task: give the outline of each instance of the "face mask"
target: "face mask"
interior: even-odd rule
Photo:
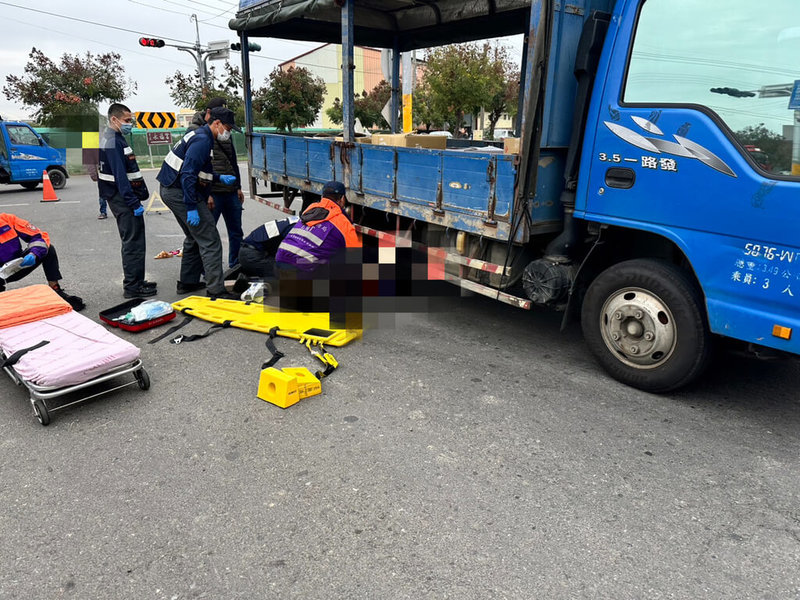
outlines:
[[[231,132],[227,130],[224,130],[220,133],[218,133],[217,138],[218,141],[224,142],[229,140],[231,136]]]
[[[124,135],[129,135],[131,132],[133,127],[133,123],[121,123],[120,126],[120,133]]]

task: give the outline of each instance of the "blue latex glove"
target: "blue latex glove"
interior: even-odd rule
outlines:
[[[134,216],[138,217],[143,215],[145,209],[141,205],[133,211]]]
[[[187,213],[187,220],[188,224],[192,226],[196,226],[200,224],[200,219],[199,214],[197,210],[189,210]]]
[[[24,257],[21,263],[20,262],[20,267],[26,268],[34,266],[36,262],[36,256],[32,253],[27,253]]]
[[[234,175],[226,174],[220,176],[220,182],[225,185],[232,185],[236,182],[236,178]]]

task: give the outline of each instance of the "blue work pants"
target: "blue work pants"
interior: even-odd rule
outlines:
[[[229,248],[228,259],[228,266],[231,268],[238,264],[238,257],[243,237],[242,222],[242,214],[243,208],[236,192],[227,193],[221,192],[214,192],[212,195],[214,202],[214,208],[212,212],[214,219],[216,225],[221,215],[224,219],[227,231]]]

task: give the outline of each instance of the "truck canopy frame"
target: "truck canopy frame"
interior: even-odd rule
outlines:
[[[403,51],[524,33],[528,30],[531,0],[352,0],[355,7],[354,41],[356,45],[389,48]],[[251,37],[270,37],[327,43],[341,43],[341,3],[334,0],[241,0],[239,13],[229,23],[229,27]]]

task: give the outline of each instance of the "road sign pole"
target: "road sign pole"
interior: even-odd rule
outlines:
[[[152,146],[149,144],[147,145],[148,149],[149,156],[151,168],[155,167],[154,166],[153,158],[152,153]]]

